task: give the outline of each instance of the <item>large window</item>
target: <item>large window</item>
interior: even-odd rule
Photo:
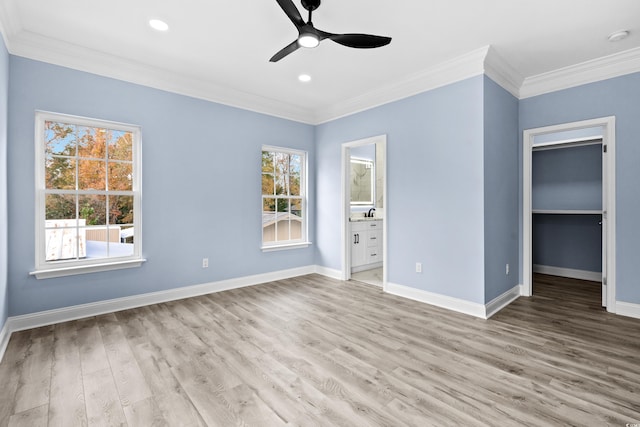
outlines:
[[[135,266],[141,263],[140,190],[140,127],[46,112],[36,112],[36,271],[32,273],[41,278]]]
[[[304,152],[274,147],[263,147],[262,154],[262,245],[264,249],[302,245],[307,245],[306,202],[306,156]]]

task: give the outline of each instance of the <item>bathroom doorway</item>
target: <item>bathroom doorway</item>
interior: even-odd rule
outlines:
[[[385,288],[387,281],[387,213],[387,167],[386,134],[342,144],[342,261],[342,280],[357,280],[361,282]]]

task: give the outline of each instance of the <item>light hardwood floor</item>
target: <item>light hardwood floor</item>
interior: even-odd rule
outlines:
[[[532,298],[521,298],[487,321],[381,293],[376,287],[311,275],[252,287],[166,303],[15,333],[0,368],[0,426],[126,425],[131,426],[314,426],[428,426],[432,425],[479,426],[539,425],[616,426],[640,422],[640,320],[610,315],[599,307],[599,284],[537,275]]]
[[[372,285],[380,287],[383,287],[383,267],[372,269],[354,273],[351,274],[351,280],[353,280]]]

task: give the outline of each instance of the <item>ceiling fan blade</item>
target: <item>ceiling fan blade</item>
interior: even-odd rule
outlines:
[[[297,28],[299,28],[305,25],[305,22],[301,16],[297,8],[294,4],[292,0],[276,0],[285,13]]]
[[[390,43],[391,39],[390,37],[365,34],[333,34],[322,31],[318,31],[322,39],[328,38],[342,45],[354,48],[375,48],[384,46]]]
[[[297,39],[278,52],[270,59],[270,62],[276,62],[293,52],[299,48],[298,40]]]

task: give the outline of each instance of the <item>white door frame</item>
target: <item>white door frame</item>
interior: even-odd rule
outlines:
[[[523,277],[522,296],[532,296],[532,199],[532,149],[534,137],[538,135],[603,126],[603,145],[607,150],[603,157],[603,225],[606,236],[606,242],[602,242],[606,248],[606,261],[603,265],[603,288],[606,283],[606,303],[607,311],[616,313],[616,228],[615,162],[615,116],[601,118],[524,130],[523,135],[523,197],[522,201],[523,227],[522,267]]]
[[[388,212],[387,167],[387,140],[386,133],[382,135],[376,136],[354,141],[343,143],[341,148],[342,158],[341,178],[342,198],[341,234],[342,238],[342,265],[341,280],[349,280],[351,277],[351,241],[349,237],[349,220],[351,212],[350,199],[351,201],[350,188],[350,149],[356,147],[373,144],[380,145],[381,147],[384,159],[382,166],[383,170],[383,195],[384,199],[383,234],[383,290],[386,291],[387,283],[387,278],[388,240],[387,236]]]

